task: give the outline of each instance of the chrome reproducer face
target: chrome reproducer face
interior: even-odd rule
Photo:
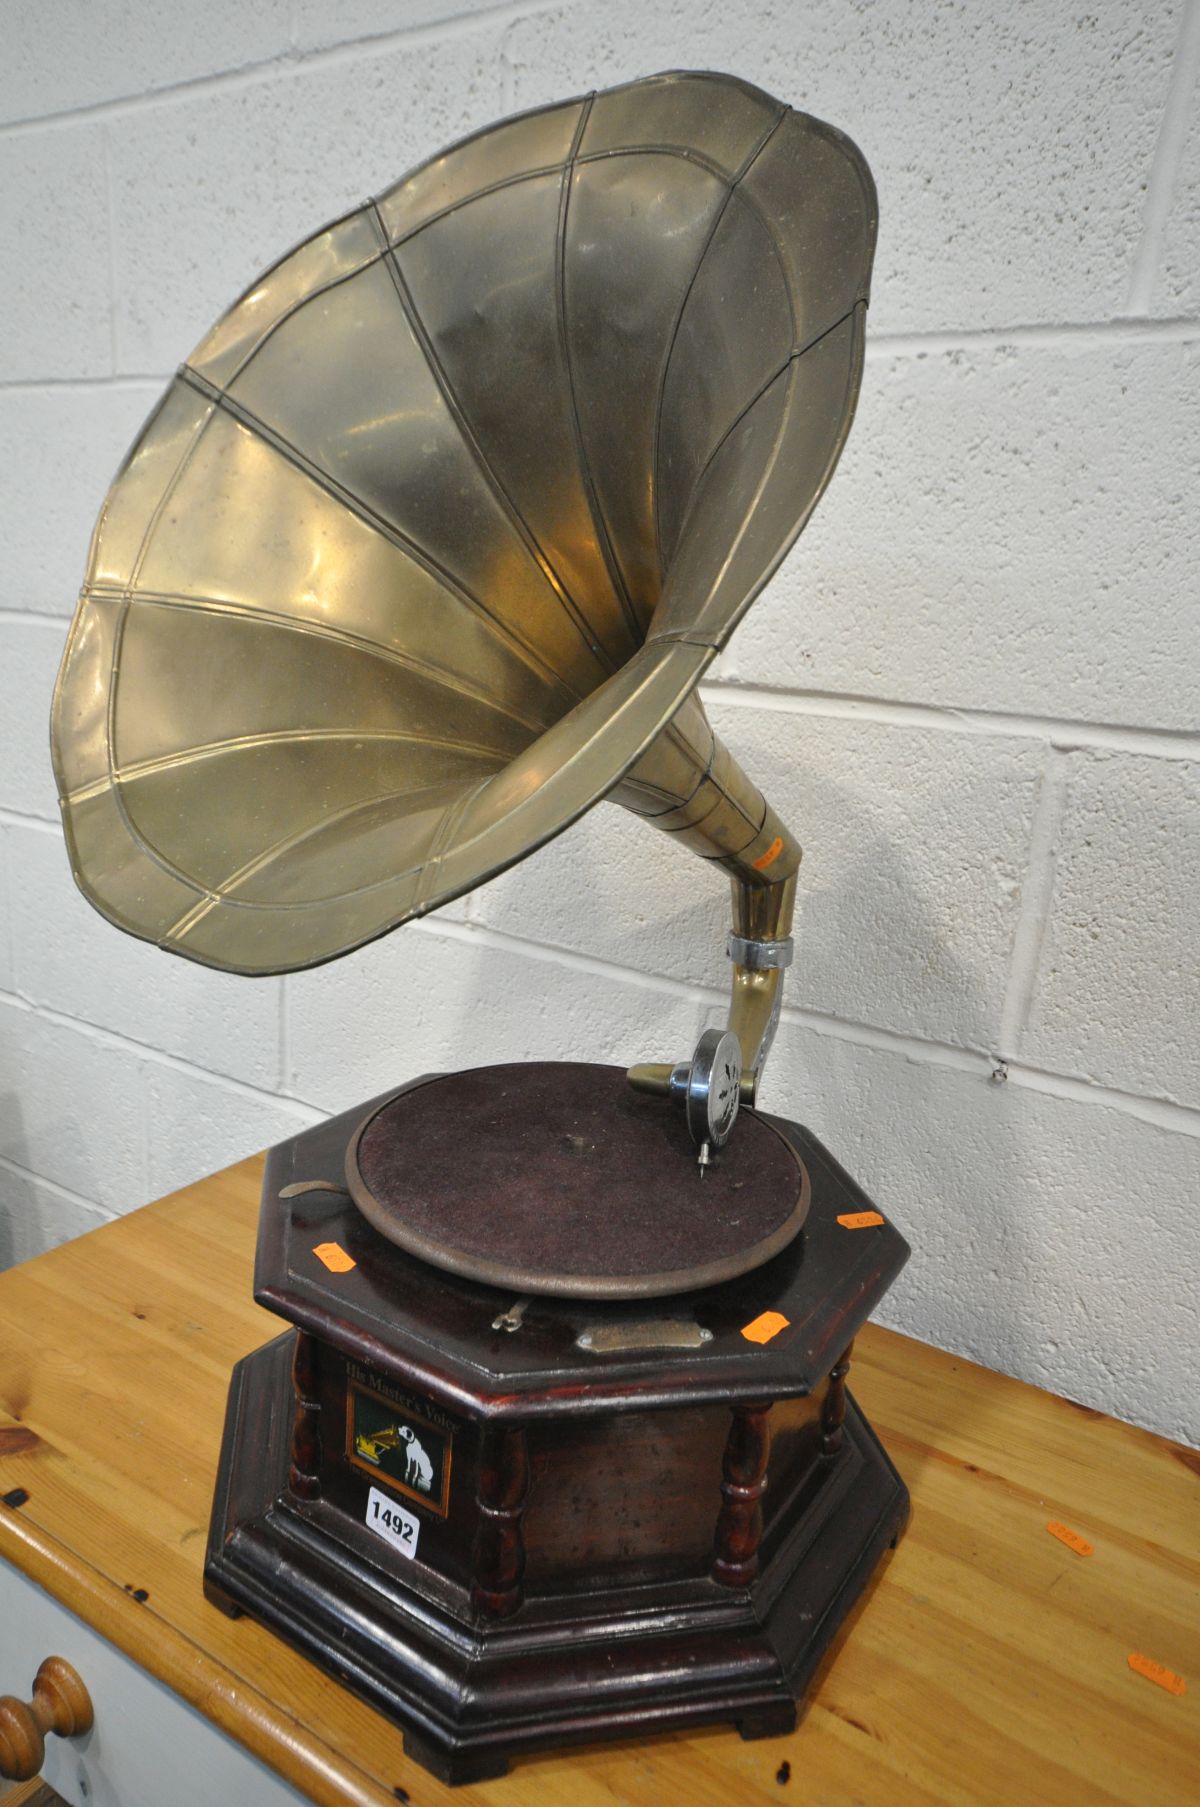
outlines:
[[[740,1044],[736,1035],[729,1031],[712,1028],[704,1032],[697,1043],[688,1076],[685,1104],[689,1132],[697,1144],[720,1148],[727,1142],[734,1125],[739,1107],[742,1064]]]

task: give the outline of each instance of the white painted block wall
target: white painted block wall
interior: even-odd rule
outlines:
[[[0,1262],[21,1259],[424,1069],[538,1055],[627,1060],[682,1054],[722,1006],[725,896],[684,853],[609,807],[464,904],[327,969],[283,981],[247,982],[203,971],[118,935],[76,897],[66,868],[47,753],[49,693],[95,515],[112,472],[168,374],[233,295],[281,250],[457,135],[503,113],[674,65],[733,70],[850,131],[876,171],[883,219],[861,410],[832,491],[706,690],[717,725],[806,843],[798,951],[765,1102],[809,1121],[911,1236],[914,1258],[882,1315],[915,1334],[1177,1437],[1200,1440],[1196,1275],[1200,1256],[1200,509],[1200,0],[994,0],[581,0],[558,5],[457,0],[106,0],[9,0],[0,90]]]

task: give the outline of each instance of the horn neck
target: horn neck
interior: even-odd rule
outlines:
[[[610,798],[730,874],[732,892],[732,927],[727,946],[732,965],[728,1027],[738,1036],[742,1054],[744,1099],[753,1102],[779,1018],[784,972],[792,957],[791,928],[801,847],[712,729],[699,699],[693,694],[611,793]],[[641,1090],[669,1093],[672,1066],[653,1062],[629,1069],[630,1082]]]

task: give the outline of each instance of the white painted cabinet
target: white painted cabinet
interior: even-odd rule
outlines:
[[[85,1682],[95,1709],[94,1729],[78,1739],[48,1738],[42,1776],[72,1807],[298,1807],[307,1800],[9,1564],[0,1562],[0,1692],[28,1700],[37,1667],[50,1654],[67,1658]]]

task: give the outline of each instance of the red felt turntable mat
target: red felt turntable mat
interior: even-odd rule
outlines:
[[[740,1113],[730,1141],[703,1175],[680,1111],[670,1100],[633,1091],[621,1068],[577,1063],[539,1062],[486,1067],[430,1079],[391,1098],[361,1125],[347,1150],[347,1184],[358,1207],[384,1237],[442,1268],[513,1291],[595,1298],[655,1296],[710,1285],[748,1271],[777,1253],[799,1232],[809,1205],[809,1178],[795,1150],[775,1128],[749,1109]]]

